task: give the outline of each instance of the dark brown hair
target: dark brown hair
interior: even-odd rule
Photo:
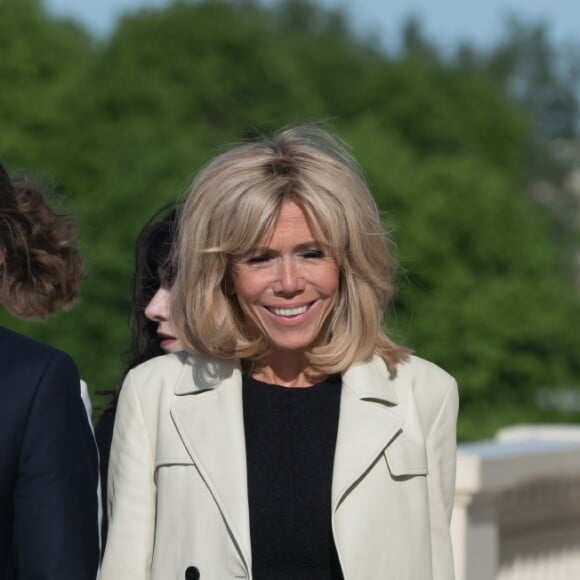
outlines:
[[[26,177],[12,181],[0,163],[0,301],[5,308],[20,318],[43,318],[54,312],[60,304],[67,308],[78,298],[80,281],[84,278],[84,266],[82,258],[76,247],[76,222],[70,215],[57,213],[51,207],[45,194]]]
[[[135,272],[132,285],[131,308],[129,321],[131,333],[131,349],[127,357],[128,361],[116,390],[108,393],[110,398],[104,409],[115,409],[123,381],[129,370],[151,358],[165,354],[161,347],[156,324],[145,316],[145,309],[160,287],[171,287],[176,276],[171,258],[177,222],[178,209],[163,207],[154,214],[144,227],[138,237],[135,249]]]
[[[177,209],[169,210],[165,207],[158,211],[145,226],[138,237],[135,250],[135,274],[133,279],[130,323],[132,342],[132,359],[128,366],[131,368],[153,357],[164,353],[159,344],[159,337],[157,333],[157,323],[151,321],[145,315],[145,309],[157,291],[161,287],[171,287],[175,277],[173,263],[170,258],[173,246],[177,217]]]

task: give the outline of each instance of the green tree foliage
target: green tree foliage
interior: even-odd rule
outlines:
[[[251,0],[179,1],[157,10],[144,10],[122,20],[112,37],[97,43],[75,25],[48,17],[37,0],[0,0],[0,71],[1,159],[12,169],[30,169],[50,179],[80,218],[82,247],[88,261],[88,276],[78,308],[43,324],[23,324],[2,315],[2,323],[52,343],[72,353],[93,391],[114,388],[121,373],[121,354],[128,349],[127,313],[134,240],[141,227],[156,209],[181,195],[200,165],[237,139],[297,122],[322,119],[328,121],[349,144],[364,169],[396,243],[396,254],[402,266],[396,305],[388,323],[397,339],[456,374],[462,394],[460,435],[465,438],[483,437],[509,421],[570,418],[542,413],[535,404],[536,391],[543,386],[577,385],[580,372],[576,358],[580,340],[568,323],[578,315],[577,299],[561,247],[543,210],[527,194],[527,168],[533,135],[531,119],[516,109],[501,85],[491,78],[475,51],[464,50],[462,64],[445,62],[422,37],[418,23],[406,26],[404,50],[396,56],[381,53],[373,43],[356,38],[341,12],[323,11],[307,0],[285,0],[267,8]]]
[[[534,120],[538,134],[544,138],[563,137],[570,137],[576,134],[578,113],[577,93],[580,88],[580,54],[577,47],[570,49],[557,48],[550,40],[548,29],[544,23],[528,26],[512,16],[507,23],[505,37],[486,59],[485,67],[491,76],[504,85],[509,93],[528,110]]]
[[[76,90],[88,63],[93,57],[91,46],[92,42],[88,34],[78,27],[66,22],[48,20],[38,0],[0,0],[0,72],[1,76],[0,105],[0,117],[2,121],[2,136],[0,154],[11,157],[26,167],[30,161],[37,162],[39,158],[47,158],[47,163],[41,165],[42,169],[51,168],[51,163],[59,158],[54,149],[60,146],[58,136],[67,113],[66,102]]]

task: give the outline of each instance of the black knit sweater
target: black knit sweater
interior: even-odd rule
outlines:
[[[248,377],[243,379],[243,403],[247,458],[248,492],[253,571],[254,580],[342,580],[331,528],[331,489],[333,464],[338,422],[341,384],[340,377],[336,376],[309,388],[288,388],[264,383]]]

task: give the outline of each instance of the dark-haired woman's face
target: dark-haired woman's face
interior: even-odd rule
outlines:
[[[157,333],[161,349],[168,353],[180,352],[183,348],[180,342],[176,337],[170,315],[171,299],[171,289],[164,287],[160,287],[147,305],[144,312],[146,317],[157,324]]]

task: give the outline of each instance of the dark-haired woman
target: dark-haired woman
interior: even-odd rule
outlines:
[[[0,327],[0,578],[7,580],[37,579],[41,580],[94,580],[97,574],[99,555],[97,488],[98,482],[97,451],[87,415],[80,395],[78,371],[73,361],[62,352]],[[78,295],[78,285],[83,276],[83,262],[75,247],[73,224],[68,216],[55,214],[42,193],[25,180],[13,183],[0,164],[0,301],[2,306],[19,318],[43,318],[54,312],[60,304],[68,307]]]
[[[154,215],[141,232],[136,243],[136,266],[132,288],[131,312],[130,321],[132,345],[130,361],[123,375],[139,364],[159,355],[182,350],[181,345],[175,335],[169,313],[171,286],[175,276],[169,259],[172,248],[174,230],[176,223],[177,210],[163,210]],[[101,486],[103,502],[102,544],[104,548],[107,534],[107,487],[108,465],[117,401],[119,394],[119,388],[113,395],[95,429],[95,433],[100,456]]]

